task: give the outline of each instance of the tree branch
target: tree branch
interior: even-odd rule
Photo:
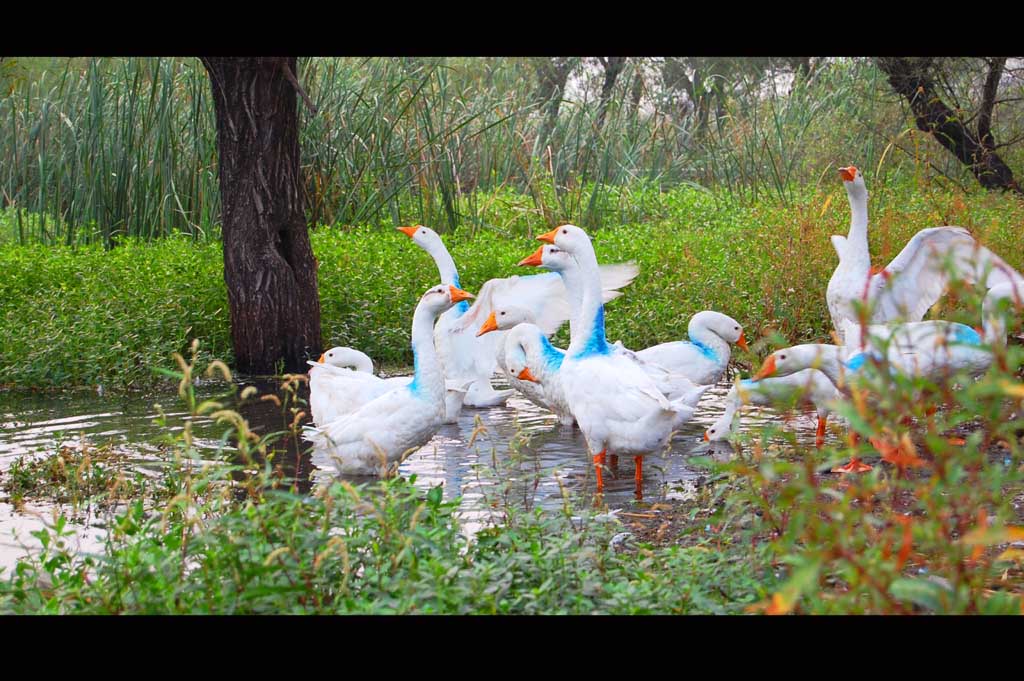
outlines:
[[[318,114],[318,110],[299,83],[288,62],[284,61],[282,64],[282,69],[286,78],[292,85],[300,96],[305,104],[311,115],[315,116]]]
[[[987,149],[994,149],[994,141],[991,135],[991,123],[998,87],[1006,60],[1006,57],[998,57],[989,62],[989,72],[984,85],[981,106],[979,111],[977,127],[979,143]]]

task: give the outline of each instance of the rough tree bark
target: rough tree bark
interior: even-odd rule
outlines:
[[[247,58],[205,57],[201,59],[211,78],[217,126],[224,263],[236,368],[243,373],[268,374],[278,369],[282,360],[285,371],[305,372],[306,360],[321,353],[321,330],[315,259],[310,246],[303,200],[298,132],[296,57]]]
[[[959,115],[943,102],[931,76],[932,58],[878,58],[877,62],[894,90],[909,102],[918,130],[931,134],[962,163],[968,166],[980,184],[987,189],[1002,189],[1023,193],[1011,170],[997,153],[990,129],[992,112],[996,101],[996,92],[1006,58],[989,59],[989,71],[983,91],[976,132],[970,130]]]

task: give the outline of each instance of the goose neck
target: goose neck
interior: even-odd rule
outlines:
[[[412,329],[412,347],[414,358],[414,377],[409,386],[409,390],[418,397],[434,397],[442,400],[444,396],[444,386],[443,371],[435,350],[433,328],[436,314],[421,303],[416,309],[413,320]]]

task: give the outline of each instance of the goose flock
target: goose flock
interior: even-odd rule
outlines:
[[[352,348],[334,347],[310,364],[310,407],[314,424],[304,435],[314,446],[314,464],[348,475],[383,475],[429,441],[443,423],[454,423],[462,408],[500,407],[516,392],[556,415],[561,424],[579,426],[595,465],[597,488],[601,493],[607,457],[633,456],[637,496],[642,492],[643,456],[663,450],[675,431],[692,418],[703,394],[726,373],[733,345],[749,350],[742,325],[729,315],[709,310],[696,313],[689,322],[688,338],[634,351],[606,339],[604,304],[618,297],[639,273],[635,263],[600,264],[587,232],[568,223],[536,238],[545,243],[518,265],[549,270],[540,274],[491,279],[475,295],[462,291],[456,264],[438,234],[424,225],[398,228],[435,260],[441,282],[422,294],[412,319],[413,377],[375,377],[371,358]],[[992,364],[993,348],[1006,342],[1005,318],[1000,314],[1008,299],[1019,311],[1024,301],[1024,278],[960,226],[921,229],[886,268],[872,268],[868,246],[867,192],[861,172],[852,166],[839,169],[852,210],[849,235],[831,237],[840,261],[827,287],[826,299],[838,344],[804,344],[771,352],[752,378],[737,381],[726,397],[726,412],[703,434],[706,441],[728,439],[743,404],[776,405],[788,394],[814,406],[818,416],[816,444],[823,447],[828,415],[850,390],[848,378],[871,360],[886,360],[891,371],[933,378],[964,370],[978,376]],[[986,288],[981,330],[944,320],[921,321],[956,279]],[[569,347],[560,350],[548,340],[567,319],[570,326]],[[498,371],[512,388],[497,391],[490,382]],[[843,472],[867,470],[870,466],[854,458]]]

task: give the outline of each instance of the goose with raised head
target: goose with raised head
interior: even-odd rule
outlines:
[[[726,409],[722,416],[704,432],[705,441],[720,441],[728,438],[741,407],[745,404],[774,407],[783,404],[791,404],[795,396],[798,403],[808,403],[814,406],[817,416],[816,446],[820,449],[824,444],[827,420],[832,404],[843,397],[829,378],[817,369],[807,369],[793,374],[760,380],[748,379],[739,380],[730,390],[726,397]]]
[[[434,346],[433,326],[438,316],[456,304],[473,296],[454,286],[444,284],[430,288],[421,298],[413,316],[411,342],[414,358],[415,373],[411,382],[387,391],[349,414],[343,415],[319,427],[306,427],[305,438],[314,444],[314,463],[322,467],[332,467],[340,474],[373,475],[389,469],[407,454],[427,443],[440,427],[445,417],[445,381],[442,368]]]
[[[384,378],[373,375],[373,362],[365,353],[345,346],[337,346],[323,353],[316,362],[310,361],[309,379],[311,416],[315,425],[323,425],[355,410],[392,389],[410,384],[412,377],[404,376]],[[453,381],[447,381],[445,397],[446,413],[444,423],[456,423],[462,404],[468,385],[458,385]]]
[[[708,386],[702,386],[670,403],[642,368],[623,354],[616,352],[606,340],[598,263],[589,237],[579,226],[563,225],[537,238],[569,253],[577,262],[582,285],[579,310],[572,316],[571,342],[559,371],[567,402],[584,435],[597,467],[598,490],[603,490],[602,471],[607,455],[634,455],[636,494],[642,496],[642,457],[665,447],[675,427],[692,417],[695,406]]]
[[[557,273],[563,278],[573,315],[581,309],[584,284],[579,265],[574,257],[565,251],[552,244],[545,244],[537,249],[534,253],[519,262],[519,266],[536,266],[543,267]],[[655,383],[658,389],[670,400],[676,399],[694,390],[698,385],[683,373],[676,373],[660,365],[649,358],[645,359],[638,353],[625,348],[620,341],[611,345],[612,351],[625,356],[642,368]],[[570,317],[570,343],[584,325],[573,317]],[[608,302],[610,296],[605,296],[604,303]]]
[[[919,322],[943,294],[950,282],[950,266],[958,278],[970,283],[983,282],[986,289],[1013,281],[1024,282],[1024,278],[1004,261],[975,240],[965,228],[948,226],[920,230],[884,269],[872,268],[867,236],[868,220],[867,202],[868,196],[862,173],[854,166],[839,169],[847,194],[851,211],[850,229],[847,237],[832,235],[831,240],[840,261],[828,284],[826,298],[837,337],[845,344],[847,322],[860,323],[855,307],[855,301],[865,302],[871,324],[900,321]]]
[[[571,314],[564,286],[559,276],[550,273],[540,275],[491,279],[482,286],[473,305],[463,303],[444,313],[435,328],[438,352],[447,378],[459,383],[473,381],[463,404],[472,407],[489,407],[503,404],[515,390],[496,391],[489,382],[497,367],[496,354],[503,333],[487,334],[479,338],[475,335],[490,313],[498,305],[518,305],[531,310],[538,326],[548,335],[554,333]],[[397,228],[431,256],[438,268],[442,283],[459,286],[459,276],[453,259],[438,234],[424,225]],[[603,266],[599,272],[605,296],[613,296],[636,277],[638,269],[634,262]]]

